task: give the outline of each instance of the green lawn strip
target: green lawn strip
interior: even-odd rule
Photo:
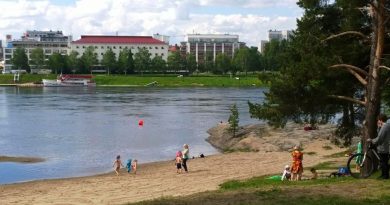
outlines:
[[[45,75],[31,74],[21,74],[19,77],[19,82],[16,83],[42,83],[42,79],[56,79],[56,75],[54,74]],[[12,84],[14,83],[13,78],[14,80],[14,75],[12,74],[0,74],[0,84]]]
[[[166,87],[198,87],[202,86],[209,87],[235,87],[264,86],[258,78],[254,75],[242,76],[238,77],[239,79],[225,75],[223,76],[219,75],[201,76],[192,76],[176,77],[179,75],[109,75],[94,75],[94,80],[98,86],[144,86],[151,83],[156,82],[155,86]],[[32,74],[21,74],[19,83],[41,83],[43,79],[56,79],[58,75],[52,74],[48,75]],[[6,74],[4,75],[0,75],[0,84],[14,84],[14,78],[13,74]]]
[[[390,185],[387,181],[371,180],[359,180],[348,177],[335,178],[316,180],[311,180],[296,182],[286,182],[270,180],[263,177],[257,177],[248,180],[242,181],[239,186],[230,186],[232,182],[228,182],[221,185],[221,189],[217,191],[212,191],[195,194],[189,196],[177,197],[166,197],[153,200],[140,202],[134,204],[154,205],[159,204],[163,205],[184,204],[188,205],[197,204],[209,205],[228,204],[234,205],[237,204],[294,204],[313,205],[332,204],[339,205],[346,204],[390,204]]]

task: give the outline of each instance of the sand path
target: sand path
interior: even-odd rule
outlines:
[[[123,170],[120,176],[116,176],[112,173],[94,176],[77,178],[66,179],[44,180],[0,186],[0,204],[41,204],[39,205],[52,204],[60,205],[69,204],[123,204],[129,202],[134,202],[166,196],[174,196],[187,195],[205,191],[214,190],[218,189],[218,185],[227,180],[248,178],[255,176],[277,173],[281,172],[285,164],[289,164],[291,160],[290,153],[286,152],[250,153],[248,152],[242,153],[238,153],[222,154],[194,159],[188,162],[190,172],[186,174],[176,174],[173,161],[160,162],[141,165],[139,167],[137,175],[132,174],[128,174]],[[318,154],[310,156],[304,155],[304,166],[308,167],[330,159],[322,157],[326,155],[342,151],[341,149],[335,147],[330,150],[326,150],[321,147],[329,142],[319,140],[305,147],[305,152],[315,151]]]

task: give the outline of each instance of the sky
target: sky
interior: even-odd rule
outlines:
[[[72,35],[74,40],[79,39],[81,35],[135,35],[150,36],[156,33],[170,36],[170,44],[180,43],[186,34],[198,33],[203,34],[230,34],[239,35],[239,40],[250,46],[258,46],[261,40],[267,40],[267,30],[290,30],[296,28],[296,20],[302,16],[303,12],[296,4],[296,0],[0,0],[0,38],[4,43],[6,34],[11,34],[13,39],[19,39],[26,30],[61,30],[66,35]]]

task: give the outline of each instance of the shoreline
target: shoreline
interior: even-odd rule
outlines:
[[[205,191],[218,190],[221,183],[230,180],[240,180],[253,177],[279,173],[285,165],[291,163],[291,159],[290,152],[238,152],[210,155],[203,158],[197,158],[188,160],[189,173],[177,174],[173,159],[171,160],[152,162],[138,165],[136,176],[134,173],[129,174],[123,169],[118,177],[113,171],[96,175],[80,177],[53,179],[46,179],[10,184],[0,185],[0,197],[4,204],[39,204],[43,205],[54,204],[123,204],[141,201],[163,197],[173,197],[189,195]],[[316,152],[315,155],[304,155],[304,167],[310,167],[322,162],[333,160],[324,156],[343,151],[344,150],[335,146],[330,150],[326,150],[321,147],[329,142],[318,138],[314,143],[304,145],[305,152]],[[308,176],[310,171],[305,171],[304,175]]]

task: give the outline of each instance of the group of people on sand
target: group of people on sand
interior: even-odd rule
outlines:
[[[292,158],[292,166],[286,165],[284,170],[282,176],[281,180],[284,181],[284,180],[297,181],[302,180],[303,168],[303,162],[302,164],[303,158],[303,153],[300,151],[299,146],[294,146],[292,153],[291,152]],[[318,178],[318,174],[315,168],[311,168],[310,172],[311,170],[312,176],[311,175],[310,179],[316,179]]]
[[[177,173],[182,173],[183,168],[186,174],[187,173],[188,173],[187,161],[188,161],[190,155],[189,152],[189,148],[188,144],[184,144],[183,146],[183,150],[176,153],[175,164],[177,169]],[[121,168],[126,167],[128,173],[134,172],[135,175],[137,171],[137,166],[138,160],[134,159],[135,160],[130,159],[129,158],[127,162],[125,167],[123,164],[120,155],[117,155],[116,159],[113,164],[114,170],[117,176],[118,176]]]
[[[126,167],[128,173],[132,173],[130,172],[133,171],[135,175],[137,171],[137,166],[138,160],[134,159],[135,160],[129,159],[127,161],[126,166],[123,165],[121,159],[120,155],[117,155],[116,159],[113,164],[114,170],[117,176],[119,175],[119,172],[122,167]]]
[[[188,144],[184,144],[183,146],[183,150],[181,151],[177,151],[175,161],[175,163],[177,171],[178,174],[182,173],[183,168],[186,174],[187,172],[188,174],[187,160],[188,160],[190,155],[189,154],[189,148]]]

